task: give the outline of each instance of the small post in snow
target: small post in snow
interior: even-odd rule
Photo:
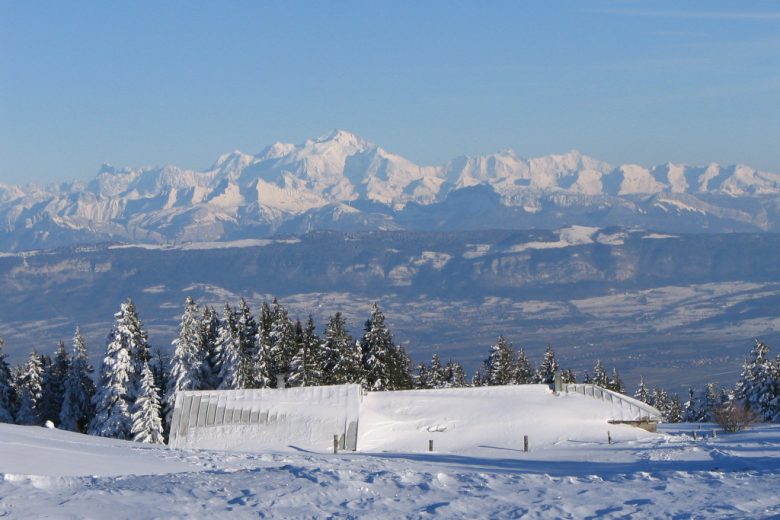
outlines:
[[[610,431],[607,431],[608,444],[612,445],[612,440]]]
[[[529,450],[529,442],[527,434],[526,436],[525,434],[523,438],[524,442],[524,447],[523,451],[526,452],[530,451]]]
[[[713,439],[717,437],[717,434],[715,429],[713,429],[712,432],[712,437]]]
[[[336,454],[338,453],[338,435],[334,435],[333,438],[333,453]]]
[[[428,449],[429,452],[433,452],[433,439],[429,440],[429,444]]]

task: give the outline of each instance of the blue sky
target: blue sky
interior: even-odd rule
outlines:
[[[199,169],[207,168],[221,153],[237,148],[252,153],[277,140],[297,143],[336,128],[348,129],[421,164],[439,164],[459,154],[489,153],[508,147],[527,157],[576,149],[612,163],[634,162],[649,165],[669,160],[694,164],[742,162],[780,173],[780,3],[769,0],[709,1],[347,2],[187,2],[53,2],[0,0],[0,183],[92,178],[102,162],[131,166],[168,163]]]

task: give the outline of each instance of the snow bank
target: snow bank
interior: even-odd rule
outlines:
[[[531,451],[479,448],[459,454],[427,453],[341,453],[337,455],[296,452],[245,453],[157,448],[36,427],[0,425],[0,517],[77,519],[242,518],[466,518],[776,518],[780,511],[780,425],[763,425],[739,434],[711,436],[712,424],[661,425],[661,433],[635,441],[566,443],[538,450],[531,437]],[[114,476],[76,476],[87,459],[100,464]],[[582,395],[562,398],[576,403]]]
[[[10,475],[86,476],[142,475],[194,471],[200,468],[181,459],[170,450],[162,446],[151,446],[138,443],[85,435],[53,429],[5,424],[0,424],[0,472],[8,479]]]

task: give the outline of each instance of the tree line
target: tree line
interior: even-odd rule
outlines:
[[[353,338],[340,311],[331,316],[320,335],[311,316],[304,322],[290,319],[288,310],[277,301],[263,303],[257,317],[243,298],[234,308],[226,303],[220,316],[212,306],[199,306],[188,296],[170,358],[159,349],[153,353],[133,300],[122,302],[109,335],[102,364],[96,383],[83,335],[77,327],[70,352],[62,341],[52,356],[33,351],[25,363],[10,369],[0,344],[0,421],[38,426],[49,420],[59,428],[96,435],[152,443],[164,443],[175,403],[176,391],[187,390],[250,389],[358,383],[368,391],[445,388],[516,384],[553,384],[557,372],[563,383],[577,383],[575,371],[561,368],[550,345],[536,368],[523,348],[516,349],[501,335],[480,367],[468,378],[462,365],[451,359],[443,363],[438,354],[414,367],[404,348],[395,344],[381,308],[374,302],[360,338]],[[634,397],[659,409],[667,422],[712,421],[716,411],[726,403],[742,402],[765,421],[780,421],[780,358],[771,361],[765,344],[757,342],[744,366],[738,383],[732,390],[709,384],[699,394],[690,388],[686,401],[659,388],[649,389],[641,378]],[[623,394],[627,391],[616,367],[608,371],[598,359],[591,374],[586,371],[582,380]]]

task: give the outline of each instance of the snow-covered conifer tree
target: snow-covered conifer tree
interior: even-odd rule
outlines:
[[[13,419],[14,403],[16,399],[10,368],[6,360],[4,350],[3,352],[4,340],[0,336],[0,423],[13,423]]]
[[[39,410],[39,405],[42,395],[42,386],[44,370],[42,359],[34,350],[20,372],[19,383],[19,406],[16,416],[16,423],[24,425],[38,425],[42,423]]]
[[[668,401],[668,406],[664,415],[664,421],[671,423],[678,423],[683,421],[682,413],[682,408],[680,402],[679,396],[675,393]]]
[[[203,383],[203,389],[216,389],[219,385],[219,380],[218,378],[220,370],[219,362],[221,357],[218,348],[219,317],[213,307],[209,306],[204,306],[200,319],[201,345],[203,351],[202,374],[201,379]]]
[[[129,399],[132,401],[135,397],[136,392],[140,389],[140,379],[144,364],[148,362],[151,358],[151,353],[147,334],[140,319],[136,308],[132,299],[129,299],[120,306],[120,311],[117,316],[116,325],[117,330],[125,339],[131,363],[128,374],[129,382]]]
[[[206,353],[202,343],[203,339],[198,307],[191,297],[187,297],[179,328],[179,335],[172,343],[174,351],[170,364],[170,375],[169,386],[166,392],[166,422],[170,424],[173,412],[177,392],[183,390],[204,390],[203,371],[203,364]]]
[[[471,381],[471,386],[476,387],[483,386],[487,384],[483,370],[477,368],[472,376]],[[487,364],[483,362],[483,368],[487,371]]]
[[[270,347],[269,354],[271,362],[271,386],[275,387],[277,375],[283,375],[287,383],[289,375],[291,369],[290,364],[298,349],[295,336],[295,330],[292,322],[289,317],[287,309],[274,298],[272,310],[272,322],[270,334]]]
[[[672,402],[665,390],[658,388],[653,389],[652,401],[653,401],[652,405],[658,409],[661,413],[665,421],[671,415],[670,412],[671,412]]]
[[[466,386],[466,374],[461,364],[452,360],[449,360],[445,369],[445,373],[447,374],[447,386],[455,388],[461,388]]]
[[[525,350],[521,347],[517,354],[517,358],[515,376],[515,383],[520,384],[530,384],[534,382],[535,372],[531,362],[527,356]]]
[[[766,344],[757,340],[751,351],[749,359],[744,362],[740,377],[735,387],[735,397],[740,400],[754,413],[764,420],[772,420],[774,414],[771,403],[776,394],[777,383],[774,376],[772,364],[768,357],[769,350]]]
[[[64,395],[64,388],[65,380],[68,374],[70,365],[70,358],[66,349],[64,342],[60,341],[54,358],[52,362],[44,373],[42,387],[42,396],[39,405],[39,414],[42,422],[49,421],[55,424],[59,425],[60,419],[60,413],[62,406]]]
[[[548,345],[541,363],[537,371],[536,380],[539,384],[546,384],[550,385],[554,383],[555,379],[555,374],[560,368],[551,345]]]
[[[94,412],[92,400],[95,392],[95,386],[92,378],[93,368],[89,362],[86,344],[86,340],[77,326],[74,336],[70,366],[64,383],[63,400],[59,416],[60,421],[59,428],[79,432],[85,432]]]
[[[412,362],[403,346],[399,346],[391,348],[390,383],[388,390],[404,390],[413,388],[413,379],[411,371]]]
[[[311,314],[307,321],[305,328],[298,322],[296,321],[295,332],[298,349],[290,364],[290,373],[288,379],[289,386],[314,386],[319,385],[322,378],[320,362],[319,349],[321,341],[316,334],[316,328]]]
[[[485,373],[486,383],[491,386],[513,384],[517,380],[516,375],[516,364],[515,355],[511,344],[503,336],[499,336],[496,344],[492,346],[488,359],[485,362]]]
[[[609,379],[607,389],[617,392],[621,393],[625,393],[626,389],[617,369],[618,368],[613,368],[611,377]]]
[[[237,388],[251,388],[262,387],[256,379],[256,371],[257,339],[258,329],[257,324],[246,301],[241,297],[237,311],[237,318],[236,325],[238,344],[238,351],[237,374],[235,383]]]
[[[352,337],[347,330],[346,325],[341,313],[337,312],[329,318],[322,340],[320,351],[323,379],[323,384],[344,384],[361,382],[361,352],[360,347]]]
[[[633,397],[638,400],[644,403],[652,405],[653,403],[649,390],[645,384],[642,376],[640,376],[640,382],[635,392]]]
[[[561,380],[562,384],[572,384],[576,383],[576,375],[571,369],[567,369],[562,372],[561,376]]]
[[[682,420],[685,422],[698,422],[702,419],[702,415],[700,406],[701,404],[696,395],[693,387],[689,387],[687,400],[681,405],[682,409]]]
[[[392,377],[395,349],[390,331],[385,324],[385,318],[376,301],[372,306],[371,316],[366,322],[363,335],[360,342],[362,355],[362,378],[361,383],[364,389],[376,391],[386,390],[393,387]]]
[[[161,420],[161,408],[152,371],[147,362],[142,370],[141,377],[141,387],[134,404],[132,416],[132,428],[131,432],[132,440],[143,443],[158,444],[164,444],[163,428]]]
[[[218,377],[220,382],[218,389],[230,390],[231,389],[241,389],[245,387],[239,385],[239,352],[240,344],[238,335],[237,316],[229,304],[225,304],[222,316],[220,320],[217,336],[217,350],[219,357],[218,363],[220,370]]]
[[[714,421],[714,413],[723,403],[721,399],[722,394],[717,384],[711,382],[706,385],[703,395],[701,399],[700,411],[702,418],[701,420],[710,422]]]
[[[435,389],[447,387],[447,379],[439,355],[435,353],[432,355],[429,372],[429,381],[430,387]]]
[[[265,388],[270,387],[276,382],[271,379],[275,379],[272,355],[272,343],[271,334],[274,324],[274,314],[267,302],[263,302],[259,317],[254,345],[255,351],[253,362],[253,374],[252,381],[254,386],[258,388]]]
[[[419,362],[417,369],[417,373],[415,377],[415,387],[418,389],[427,389],[431,388],[429,378],[429,374],[427,366],[424,362]]]
[[[596,363],[594,367],[594,372],[592,380],[592,383],[603,388],[609,388],[610,383],[609,378],[599,358]]]
[[[100,380],[93,399],[95,415],[89,425],[88,434],[129,440],[132,426],[131,409],[136,394],[131,378],[135,372],[134,362],[130,352],[134,352],[140,358],[148,348],[145,342],[145,334],[140,334],[141,330],[133,304],[129,300],[120,305],[120,311],[115,314],[115,324],[109,336],[101,369]]]

